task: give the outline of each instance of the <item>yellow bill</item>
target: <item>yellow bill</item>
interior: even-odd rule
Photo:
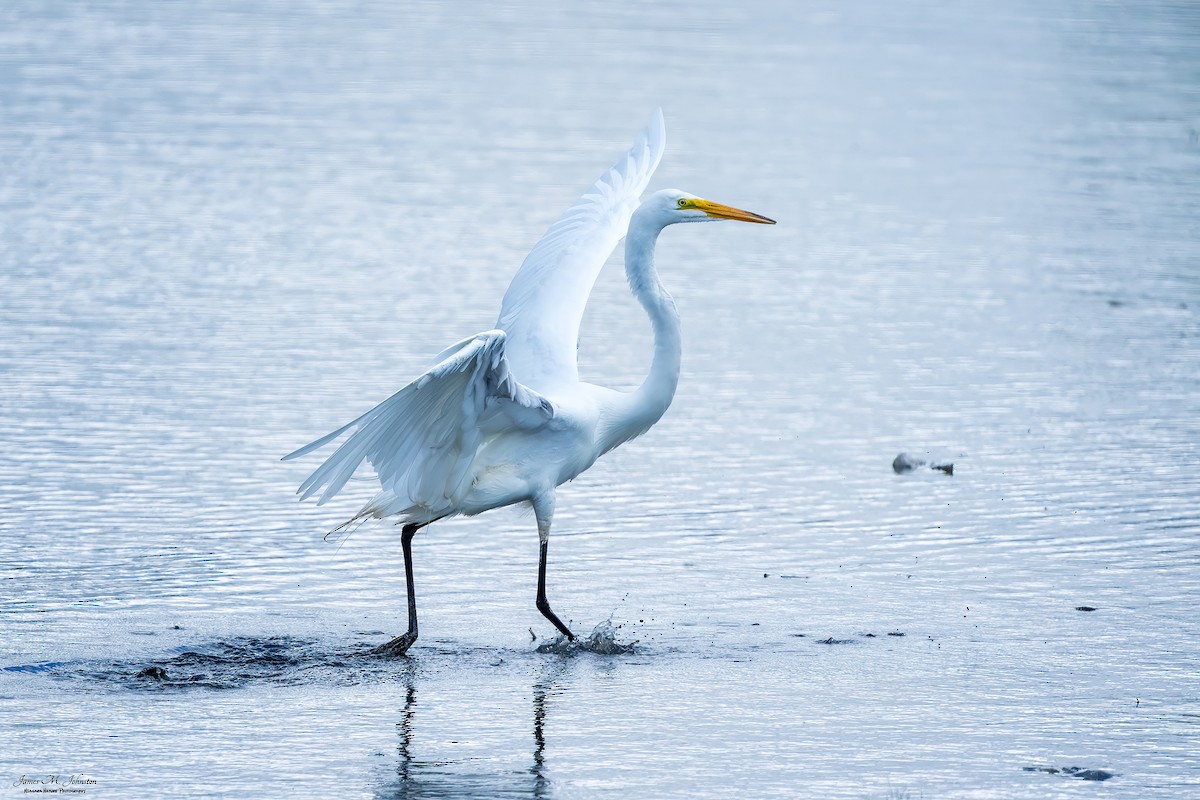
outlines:
[[[711,217],[763,224],[776,224],[774,220],[754,213],[707,200],[696,199],[690,201],[689,205],[706,213]]]

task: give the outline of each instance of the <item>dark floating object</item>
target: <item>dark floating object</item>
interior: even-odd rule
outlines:
[[[1097,610],[1097,607],[1088,606],[1079,606],[1075,607],[1075,611],[1086,612],[1092,612]]]
[[[136,678],[142,678],[160,681],[166,680],[168,676],[166,670],[158,666],[151,666],[143,669],[137,673]]]
[[[905,474],[923,466],[928,466],[932,470],[939,471],[949,475],[953,475],[954,464],[949,462],[941,463],[930,463],[906,453],[901,453],[893,460],[892,467],[895,473],[900,474]]]
[[[837,645],[853,643],[854,640],[850,639],[836,639],[831,637],[821,640],[818,639],[816,643],[826,645]]]
[[[893,637],[904,637],[905,633],[901,631],[895,631],[887,633],[887,635]]]
[[[1028,772],[1044,772],[1050,774],[1058,774],[1069,777],[1074,777],[1082,780],[1097,781],[1104,781],[1114,777],[1115,773],[1099,769],[1087,769],[1079,767],[1064,767],[1060,768],[1048,767],[1031,767],[1022,768]]]
[[[1087,769],[1079,770],[1075,768],[1063,769],[1064,773],[1083,780],[1096,781],[1103,781],[1114,777],[1114,773],[1109,772],[1105,770],[1093,769]]]

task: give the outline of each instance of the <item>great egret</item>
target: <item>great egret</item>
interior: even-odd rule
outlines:
[[[541,537],[536,608],[570,640],[575,636],[550,608],[545,587],[548,546],[557,487],[584,472],[604,453],[644,433],[660,419],[672,401],[680,374],[681,332],[676,306],[660,281],[652,258],[659,233],[669,224],[726,219],[774,225],[773,220],[672,189],[661,190],[638,202],[665,149],[665,123],[659,109],[629,151],[552,225],[527,256],[504,297],[496,328],[464,339],[439,354],[424,374],[360,417],[284,457],[284,461],[306,455],[354,428],[354,433],[300,485],[301,500],[320,492],[319,505],[337,494],[365,459],[373,466],[383,490],[346,524],[370,518],[396,517],[401,528],[408,603],[408,632],[377,649],[383,654],[403,655],[418,637],[411,545],[416,531],[434,521],[458,514],[470,515],[517,503],[531,503]],[[632,292],[650,317],[655,348],[649,375],[636,391],[622,392],[579,381],[576,358],[578,332],[584,309],[599,271],[623,234],[625,238],[625,269]]]

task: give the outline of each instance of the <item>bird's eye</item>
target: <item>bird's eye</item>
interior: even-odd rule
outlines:
[[[680,198],[677,202],[678,207],[682,208],[686,207],[687,203],[687,202],[685,198]]]

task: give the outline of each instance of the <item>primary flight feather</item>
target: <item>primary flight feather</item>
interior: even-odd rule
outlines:
[[[556,488],[589,468],[600,455],[648,430],[670,406],[678,382],[681,350],[679,316],[654,267],[653,256],[658,234],[669,224],[724,219],[773,224],[772,220],[669,188],[639,201],[665,150],[665,124],[660,109],[623,157],[550,227],[527,256],[505,295],[496,329],[474,335],[441,352],[429,370],[360,417],[284,457],[297,459],[354,431],[299,487],[302,500],[317,494],[320,505],[334,497],[365,461],[373,467],[382,490],[346,524],[369,518],[396,518],[401,528],[408,596],[409,631],[378,649],[384,654],[403,655],[418,637],[410,542],[418,529],[438,519],[525,502],[534,508],[540,539],[537,609],[568,638],[575,638],[547,604],[545,572]],[[586,303],[601,268],[622,236],[626,238],[625,267],[631,290],[649,316],[656,340],[650,374],[633,392],[619,392],[579,380],[576,357],[579,328]]]

